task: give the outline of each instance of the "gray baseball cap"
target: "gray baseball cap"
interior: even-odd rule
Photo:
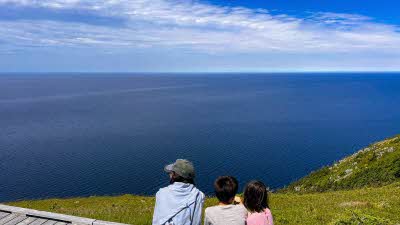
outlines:
[[[176,162],[165,166],[164,170],[168,173],[174,172],[184,178],[188,179],[192,178],[192,180],[195,176],[195,172],[193,164],[189,161],[185,159],[177,159]]]

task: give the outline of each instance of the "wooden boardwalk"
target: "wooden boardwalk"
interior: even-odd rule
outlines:
[[[65,215],[40,211],[22,208],[9,206],[0,204],[0,225],[123,225],[125,224],[116,223],[85,218]]]

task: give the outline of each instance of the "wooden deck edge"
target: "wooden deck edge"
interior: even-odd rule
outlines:
[[[0,211],[3,211],[13,213],[17,213],[23,215],[31,216],[35,217],[44,218],[61,221],[71,223],[74,225],[126,225],[126,224],[111,222],[92,219],[80,217],[72,216],[61,214],[42,211],[36,210],[17,207],[0,204]]]

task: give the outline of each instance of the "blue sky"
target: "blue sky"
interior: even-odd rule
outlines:
[[[308,0],[265,0],[261,1],[229,0],[105,0],[101,1],[89,0],[0,0],[0,72],[226,72],[325,71],[400,71],[400,15],[397,11],[400,7],[400,2],[393,0],[380,1],[374,0],[330,0],[326,1]]]
[[[400,22],[400,13],[399,15],[400,2],[395,0],[384,0],[386,1],[378,0],[332,0],[328,1],[314,0],[290,0],[285,1],[281,0],[258,0],[254,1],[242,0],[221,0],[215,1],[216,0],[207,2],[222,5],[231,5],[229,6],[239,5],[251,8],[266,8],[272,10],[276,10],[290,12],[295,14],[309,11],[312,12],[331,12],[353,14],[360,14],[372,17],[379,21],[397,24]]]

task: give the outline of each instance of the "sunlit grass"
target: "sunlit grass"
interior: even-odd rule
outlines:
[[[347,190],[364,187],[379,187],[400,181],[400,135],[393,137],[373,144],[335,163],[331,166],[322,168],[299,180],[293,183],[284,191],[304,193],[308,193],[341,190]]]
[[[381,221],[387,221],[382,224],[393,224],[400,223],[400,184],[394,184],[386,187],[321,193],[311,194],[278,193],[271,196],[271,207],[275,220],[276,224],[339,224],[347,224],[338,222],[342,221],[349,221],[354,217],[370,217],[377,218]],[[31,201],[24,201],[8,204],[16,206],[60,213],[117,222],[142,225],[151,224],[152,213],[155,199],[152,197],[145,197],[128,195],[113,197],[96,197],[64,199],[55,199]],[[214,205],[218,202],[215,198],[207,198],[205,205],[206,207]]]

